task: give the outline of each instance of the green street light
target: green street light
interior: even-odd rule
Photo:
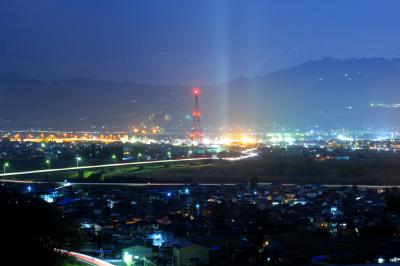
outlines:
[[[170,160],[172,157],[172,155],[170,151],[167,152],[167,156]]]
[[[115,165],[117,162],[117,157],[114,153],[112,156],[112,160],[113,158]]]
[[[82,158],[78,156],[79,157],[74,158],[76,159],[76,167],[79,167],[79,163],[82,159]]]
[[[3,173],[6,173],[6,168],[9,167],[9,163],[7,162],[5,162],[3,166]]]
[[[137,158],[138,161],[141,159],[142,155],[141,153],[138,153]]]
[[[45,163],[47,164],[49,169],[51,168],[51,163],[50,159],[46,159]]]
[[[132,255],[127,252],[125,252],[123,258],[123,260],[127,266],[130,266],[134,264],[133,257]]]

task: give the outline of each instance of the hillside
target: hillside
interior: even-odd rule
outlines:
[[[305,128],[317,125],[326,128],[337,128],[344,127],[355,128],[370,127],[387,128],[398,125],[399,109],[371,107],[371,103],[380,103],[391,104],[400,102],[400,59],[369,58],[340,60],[331,58],[326,58],[316,61],[309,61],[288,69],[249,79],[237,78],[226,84],[202,86],[203,92],[201,103],[204,125],[217,125],[224,123],[249,126],[254,125],[278,123],[285,126]],[[192,102],[189,85],[143,85],[130,82],[117,82],[80,78],[49,81],[44,81],[12,75],[0,76],[0,128],[55,128],[59,129],[100,127],[105,125],[123,128],[142,122],[149,124],[158,124],[171,128],[190,127],[190,117]]]

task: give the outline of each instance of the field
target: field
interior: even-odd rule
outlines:
[[[218,183],[229,182],[248,182],[256,176],[259,182],[284,183],[309,183],[342,184],[385,185],[400,185],[400,158],[394,158],[382,158],[362,160],[338,161],[317,161],[306,159],[293,158],[289,159],[275,160],[260,159],[254,160],[230,162],[220,161],[208,164],[185,165],[174,167],[163,167],[150,169],[147,171],[138,171],[133,174],[142,179],[146,179],[159,182],[214,182]]]
[[[263,158],[231,162],[227,161],[215,161],[190,163],[184,162],[169,164],[161,164],[138,166],[132,166],[95,170],[76,171],[30,176],[25,178],[43,181],[62,181],[67,180],[73,182],[182,182],[186,183],[195,182],[220,183],[233,182],[237,183],[248,182],[252,179],[257,178],[258,182],[281,183],[304,183],[337,184],[384,185],[400,185],[400,156],[377,156],[372,158],[343,161],[334,160],[318,161],[301,157]]]

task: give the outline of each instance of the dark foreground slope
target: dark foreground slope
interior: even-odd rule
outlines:
[[[63,265],[68,260],[51,251],[54,248],[74,247],[79,241],[79,235],[71,221],[65,217],[57,210],[40,199],[35,198],[29,195],[22,195],[17,192],[10,192],[1,187],[0,190],[0,199],[1,221],[0,232],[2,244],[1,261],[10,263],[6,265],[44,265],[42,266]]]

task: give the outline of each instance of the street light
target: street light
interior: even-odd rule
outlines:
[[[7,161],[5,164],[4,162],[3,169],[3,173],[6,173],[6,168],[9,167],[9,163]]]
[[[144,256],[142,257],[137,255],[133,255],[128,252],[124,252],[123,256],[123,260],[127,266],[138,265],[144,265],[157,266],[153,262],[149,260],[145,257]]]
[[[112,157],[113,161],[114,159],[114,164],[118,163],[117,162],[117,158],[115,154],[113,154]]]
[[[141,152],[140,154],[139,152],[137,156],[137,161],[140,161],[140,159],[142,156]]]
[[[79,163],[82,159],[82,158],[78,156],[79,157],[74,158],[76,159],[76,167],[79,167]]]
[[[123,258],[124,261],[126,265],[131,266],[129,265],[133,265],[133,256],[127,252],[125,252]]]
[[[51,163],[50,159],[46,159],[45,163],[47,164],[49,169],[51,168]]]
[[[172,156],[172,155],[170,151],[167,152],[167,156],[170,160]]]

